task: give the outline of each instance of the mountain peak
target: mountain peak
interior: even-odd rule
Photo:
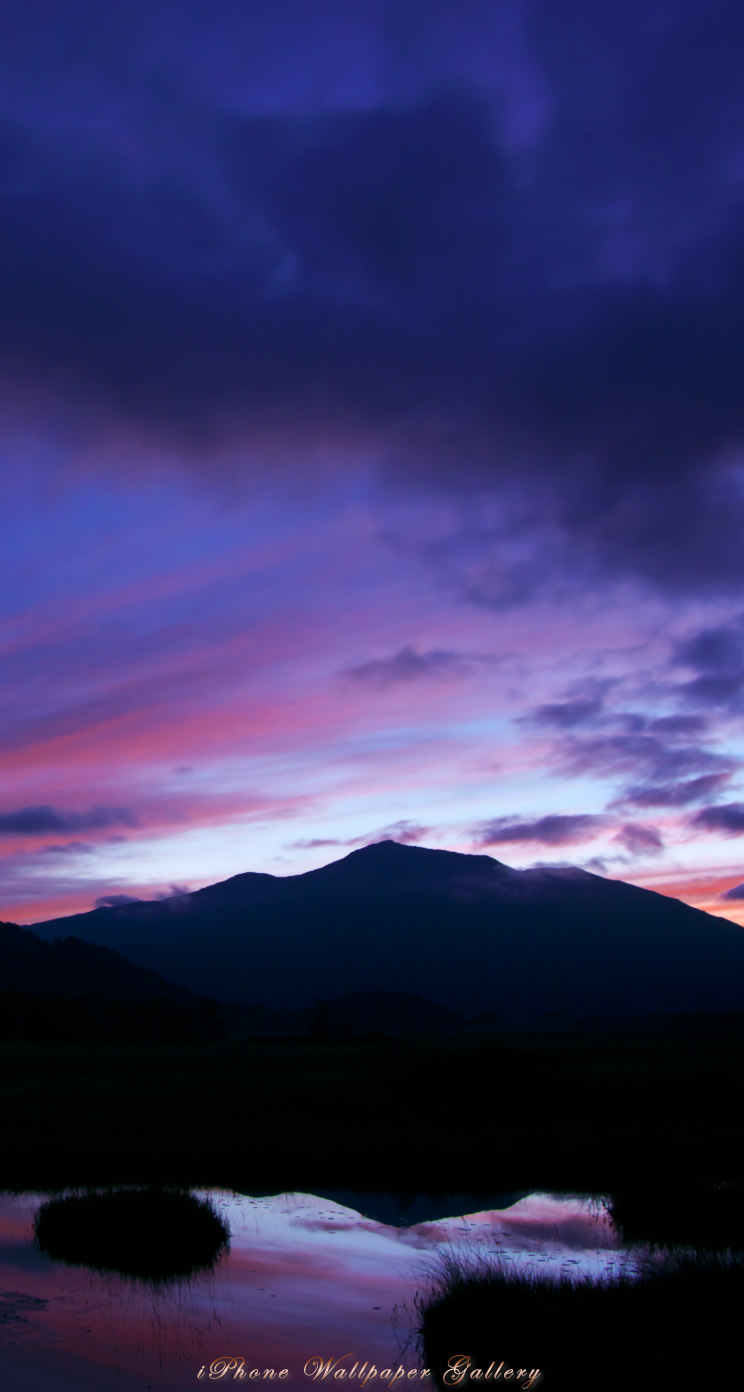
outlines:
[[[353,850],[342,858],[316,870],[297,877],[298,881],[324,879],[369,884],[427,882],[432,886],[456,880],[511,875],[515,873],[489,855],[466,854],[405,843],[387,838]]]
[[[369,843],[350,852],[347,858],[364,856],[368,858],[372,856],[388,856],[392,853],[397,854],[401,852],[422,850],[429,849],[394,840],[393,838],[385,838],[380,841]]]

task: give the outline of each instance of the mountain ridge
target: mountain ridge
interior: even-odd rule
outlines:
[[[541,867],[517,871],[487,855],[466,855],[385,840],[359,849],[336,861],[303,874],[283,877],[246,872],[189,894],[101,909],[32,926],[46,940],[73,928],[84,939],[114,948],[127,958],[199,993],[238,1003],[294,1008],[357,991],[406,991],[468,1016],[490,1009],[518,1022],[551,1013],[591,1015],[744,1008],[744,932],[738,925],[649,890],[570,867]]]

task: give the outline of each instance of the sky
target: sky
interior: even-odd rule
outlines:
[[[571,864],[658,890],[744,923],[744,14],[738,0],[268,0],[68,0],[6,0],[0,21],[0,918],[28,924],[126,896],[155,899],[251,870],[297,875],[383,837],[496,857],[510,865]]]

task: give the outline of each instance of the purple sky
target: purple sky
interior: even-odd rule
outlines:
[[[297,874],[382,835],[492,854],[512,865],[565,861],[652,886],[744,921],[744,545],[744,13],[738,0],[534,0],[342,0],[126,0],[8,0],[0,16],[0,502],[3,583],[0,599],[0,916],[28,923],[121,893],[150,897],[250,869]]]

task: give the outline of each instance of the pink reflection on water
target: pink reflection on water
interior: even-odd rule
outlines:
[[[0,1198],[0,1356],[3,1362],[3,1386],[17,1392],[97,1392],[115,1388],[123,1392],[196,1388],[217,1384],[196,1378],[200,1367],[221,1356],[246,1357],[246,1367],[289,1369],[288,1385],[311,1387],[302,1370],[311,1356],[339,1357],[347,1353],[382,1368],[422,1364],[414,1348],[399,1351],[413,1324],[413,1297],[427,1288],[438,1251],[454,1249],[466,1258],[489,1249],[502,1252],[507,1260],[556,1269],[602,1271],[622,1260],[603,1205],[580,1199],[533,1194],[506,1209],[472,1213],[400,1228],[376,1221],[332,1200],[297,1193],[255,1198],[216,1191],[211,1195],[231,1226],[231,1250],[211,1272],[155,1290],[128,1280],[50,1261],[31,1247],[33,1216],[43,1196],[26,1195]],[[216,1385],[237,1385],[224,1378]]]

